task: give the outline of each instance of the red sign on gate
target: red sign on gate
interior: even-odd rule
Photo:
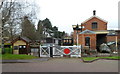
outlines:
[[[67,54],[71,53],[70,52],[70,51],[67,47],[65,50],[64,48],[64,53]]]

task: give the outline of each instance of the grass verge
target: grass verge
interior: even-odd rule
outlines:
[[[34,59],[39,58],[34,56],[28,55],[22,55],[18,54],[20,55],[14,54],[3,54],[5,55],[0,55],[1,56],[3,57],[0,59],[5,60],[11,60],[24,59],[24,60],[27,59]]]
[[[92,61],[98,59],[114,59],[112,60],[116,59],[120,59],[120,56],[112,56],[110,57],[83,57],[82,59],[85,61]]]

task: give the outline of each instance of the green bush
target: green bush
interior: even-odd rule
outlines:
[[[12,54],[12,48],[5,48],[5,54]]]
[[[2,59],[7,60],[12,60],[25,59],[36,59],[40,57],[37,57],[29,55],[25,55],[19,54],[20,55],[16,54],[3,54],[2,57]]]

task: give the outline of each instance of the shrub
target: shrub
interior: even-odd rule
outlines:
[[[5,54],[12,54],[12,48],[5,48]]]

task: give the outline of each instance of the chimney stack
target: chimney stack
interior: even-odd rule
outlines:
[[[96,10],[93,11],[93,16],[97,15],[96,14]]]

